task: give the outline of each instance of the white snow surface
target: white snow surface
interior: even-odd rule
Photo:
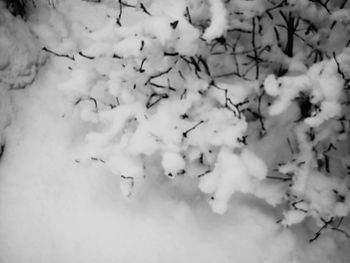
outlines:
[[[208,41],[211,41],[216,38],[223,36],[227,28],[227,18],[226,9],[224,4],[222,0],[209,0],[210,5],[211,19],[210,25],[205,31],[202,37]]]
[[[34,79],[39,66],[45,61],[45,54],[40,55],[40,50],[36,38],[32,35],[28,26],[20,19],[12,16],[8,11],[3,9],[2,7],[5,3],[0,2],[0,85],[9,88],[22,88],[31,83]]]
[[[227,204],[231,208],[223,215],[214,214],[204,201],[201,192],[186,193],[186,181],[178,184],[163,176],[150,181],[139,195],[133,199],[124,198],[119,185],[121,179],[111,174],[101,162],[87,164],[76,159],[88,130],[94,128],[82,121],[68,99],[62,93],[66,83],[73,83],[77,85],[73,91],[79,93],[82,84],[90,80],[76,73],[72,74],[68,67],[72,66],[72,61],[50,55],[50,60],[41,68],[33,84],[22,90],[11,90],[11,111],[12,121],[5,131],[6,149],[0,161],[0,263],[36,263],[119,262],[128,263],[193,262],[286,263],[347,262],[350,256],[347,250],[350,242],[345,239],[333,239],[331,235],[323,235],[314,243],[308,244],[309,231],[307,225],[293,227],[293,231],[275,223],[281,217],[269,205],[250,196],[234,193],[234,188],[221,188],[222,193],[216,193],[218,198],[228,199],[233,195]],[[107,15],[115,16],[110,7],[115,5],[115,1],[103,1],[99,4],[75,0],[61,0],[56,3],[56,9],[39,3],[28,22],[39,35],[40,43],[50,44],[50,48],[64,52],[72,52],[86,45],[85,26],[96,32],[109,23]],[[248,166],[239,165],[245,171],[237,171],[238,175],[247,173],[258,179],[263,179],[267,172],[263,162],[250,152],[242,152],[241,157],[222,155],[222,163],[231,167],[226,161],[243,163]],[[180,154],[170,153],[163,162],[164,170],[177,171],[183,167]],[[232,182],[232,178],[222,175],[219,183]],[[237,181],[242,185],[250,192],[253,186]]]

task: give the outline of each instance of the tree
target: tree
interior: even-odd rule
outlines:
[[[223,213],[227,210],[230,197],[236,192],[253,194],[274,206],[282,203],[289,204],[280,223],[286,226],[296,224],[308,217],[314,218],[321,228],[312,241],[325,229],[332,229],[350,237],[341,227],[342,220],[350,212],[349,157],[349,103],[350,55],[348,35],[341,32],[349,32],[349,4],[345,1],[272,0],[260,1],[196,1],[192,0],[172,1],[126,1],[118,0],[117,17],[99,32],[90,34],[91,45],[77,54],[81,59],[70,57],[80,68],[72,71],[72,79],[62,86],[80,112],[82,119],[95,124],[97,128],[86,136],[87,143],[80,161],[100,162],[120,177],[122,192],[128,197],[137,196],[138,190],[149,177],[163,174],[173,180],[196,181],[200,190],[205,193],[214,212]],[[141,22],[134,24],[127,22],[135,15]],[[95,68],[96,63],[104,66]]]

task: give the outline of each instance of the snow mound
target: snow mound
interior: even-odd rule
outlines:
[[[38,71],[39,66],[44,62],[45,58],[40,51],[40,46],[37,39],[32,33],[26,23],[19,18],[13,16],[0,4],[0,85],[9,88],[16,89],[23,88],[29,84],[32,83]]]

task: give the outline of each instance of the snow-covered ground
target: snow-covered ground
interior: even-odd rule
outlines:
[[[69,80],[71,63],[70,59],[50,55],[33,82],[23,90],[12,90],[5,94],[11,97],[11,122],[5,131],[6,147],[0,162],[0,263],[32,263],[47,262],[54,263],[83,262],[120,263],[196,262],[279,263],[346,262],[350,259],[349,240],[338,233],[323,235],[312,244],[308,241],[315,231],[307,222],[291,228],[284,228],[275,222],[282,216],[266,203],[249,195],[235,194],[230,202],[228,212],[222,215],[213,213],[200,192],[186,192],[186,182],[175,183],[167,178],[160,177],[150,181],[136,198],[122,198],[119,181],[101,162],[86,164],[77,160],[90,125],[83,122],[69,100],[62,92],[60,85]],[[40,3],[29,18],[28,24],[38,37],[38,43],[61,53],[66,53],[86,47],[84,34],[86,27],[93,31],[102,28],[108,21],[108,16],[115,17],[115,11],[108,7],[115,1],[106,1],[99,5],[78,0],[68,1],[56,2],[56,9]]]

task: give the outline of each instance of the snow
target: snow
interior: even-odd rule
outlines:
[[[266,165],[263,160],[250,151],[245,149],[242,153],[241,156],[243,162],[248,171],[248,174],[255,177],[260,180],[264,179],[266,177],[267,173],[267,169]]]
[[[203,38],[208,41],[211,41],[216,38],[223,36],[227,28],[226,10],[225,6],[221,0],[209,0],[210,6],[211,18],[210,25],[207,29],[206,27],[204,34],[203,33]]]
[[[305,213],[292,210],[285,212],[284,225],[294,227],[289,229],[275,222],[284,216],[269,205],[277,206],[282,198],[280,186],[267,184],[272,165],[285,155],[287,146],[281,150],[281,134],[290,132],[286,123],[265,121],[271,132],[254,147],[243,147],[236,139],[250,132],[247,121],[223,106],[224,92],[216,93],[211,89],[204,102],[198,92],[206,91],[206,82],[187,78],[183,88],[189,88],[185,99],[180,102],[172,97],[159,103],[155,109],[146,110],[142,88],[137,97],[120,81],[132,77],[132,65],[124,71],[113,63],[111,47],[129,57],[125,59],[132,64],[139,55],[140,39],[145,41],[145,52],[152,52],[151,47],[166,49],[177,35],[185,37],[173,43],[176,51],[189,56],[196,52],[199,33],[183,16],[184,4],[194,1],[155,1],[153,6],[148,5],[149,1],[143,1],[151,13],[166,18],[141,18],[149,21],[143,26],[133,24],[140,36],[127,35],[114,28],[115,1],[107,0],[100,3],[65,0],[55,2],[55,8],[49,7],[46,2],[37,0],[38,4],[26,23],[12,16],[0,5],[0,21],[4,19],[6,26],[0,23],[0,47],[10,47],[5,55],[0,52],[0,73],[12,77],[0,83],[0,143],[7,143],[0,162],[0,262],[12,263],[51,262],[55,263],[78,262],[133,262],[204,262],[289,263],[347,262],[349,240],[335,233],[326,233],[310,245],[307,240],[315,232],[307,223],[298,225]],[[305,196],[314,210],[326,213],[333,212],[340,216],[348,214],[350,198],[344,203],[330,202],[333,188],[337,188],[340,194],[348,194],[348,190],[322,173],[312,173],[297,181],[293,190],[310,194]],[[317,103],[321,103],[321,112],[316,118],[322,122],[340,114],[337,108],[340,94],[321,84],[337,69],[334,62],[329,62],[324,69],[330,72],[319,81]],[[283,86],[278,89],[277,80],[272,74],[264,84],[273,98],[285,92],[288,102],[276,108],[275,114],[285,114],[291,121],[295,115],[293,107],[294,92],[286,90],[290,82],[300,83],[291,77],[282,81]],[[222,1],[211,1],[211,22],[205,33],[208,40],[224,34],[226,23]],[[243,82],[232,85],[219,82],[219,88],[229,89],[229,95],[235,103],[242,101],[254,90]],[[297,140],[304,158],[309,159],[312,146],[305,134],[309,124],[305,121],[299,131]],[[48,60],[43,64],[41,47],[45,45],[57,53],[74,54],[75,61],[47,53]],[[167,62],[156,66],[159,58],[155,58],[149,66],[150,74],[159,73]],[[280,173],[298,170],[295,163],[280,167]],[[174,33],[168,23],[179,19],[178,26]],[[78,51],[97,58],[93,61],[79,56]],[[332,78],[326,85],[340,85],[339,78]],[[7,88],[19,86],[26,85],[26,89],[16,90]],[[185,120],[180,117],[190,110],[192,114]],[[184,138],[183,133],[201,122]],[[315,184],[307,184],[301,179],[310,180]],[[16,36],[25,41],[15,43]],[[90,95],[98,99],[96,106]],[[158,27],[160,20],[167,23]],[[241,0],[241,6],[250,5]],[[299,208],[305,208],[307,204],[300,204]],[[174,9],[169,11],[168,2]]]
[[[303,221],[307,215],[305,212],[298,210],[288,210],[284,215],[284,219],[282,222],[283,225],[288,226],[293,225],[299,223]]]
[[[0,130],[3,131],[11,122],[11,115],[12,110],[11,103],[11,95],[10,95],[8,90],[4,89],[0,89],[0,110],[1,114],[0,119]],[[0,143],[2,146],[5,142],[5,137],[3,133],[4,132],[0,132]]]
[[[239,155],[230,152],[228,148],[224,147],[219,153],[214,170],[203,177],[200,182],[199,187],[202,191],[209,194],[213,194],[211,204],[213,211],[219,214],[223,214],[227,211],[229,199],[231,198],[232,194],[236,192],[247,193],[254,193],[257,182],[255,179],[261,180],[265,178],[267,173],[267,169],[263,161],[254,154],[248,150],[245,150]]]
[[[293,99],[297,98],[302,93],[310,94],[310,102],[315,105],[318,105],[320,109],[318,112],[314,111],[311,116],[306,118],[305,122],[312,127],[320,126],[321,124],[330,119],[341,115],[341,109],[340,100],[344,84],[344,80],[337,74],[337,67],[333,59],[321,62],[320,62],[313,65],[305,74],[294,76],[285,76],[281,77],[277,80],[274,75],[269,75],[265,80],[264,86],[267,93],[271,96],[279,98],[270,106],[270,115],[277,115],[288,109],[291,104]]]
[[[209,1],[210,5],[210,9],[211,15],[210,25],[209,27],[205,29],[203,36],[204,40],[211,41],[216,38],[223,36],[226,30],[227,26],[226,13],[226,9],[224,3],[220,0],[211,0]]]
[[[175,16],[176,13],[172,13],[168,15],[160,14],[162,15],[149,17],[133,25],[123,27],[115,30],[116,35],[125,39],[118,43],[115,47],[117,54],[128,56],[136,56],[141,52],[140,47],[137,43],[142,41],[135,41],[135,38],[140,39],[139,35],[143,36],[142,40],[149,41],[156,39],[156,40],[163,49],[167,49],[168,46],[172,46],[179,53],[187,55],[194,55],[197,49],[196,45],[198,41],[199,34],[198,29],[194,28],[182,15]],[[176,21],[176,27],[174,28],[170,25]]]
[[[8,150],[1,161],[1,181],[0,258],[0,262],[113,262],[117,261],[128,262],[191,262],[196,259],[205,262],[230,262],[234,259],[243,262],[261,262],[261,256],[268,262],[279,262],[280,257],[292,257],[288,254],[293,250],[294,237],[288,232],[281,232],[270,217],[253,208],[248,209],[239,203],[232,205],[239,214],[233,212],[223,218],[214,216],[205,206],[173,199],[161,192],[146,195],[142,202],[129,203],[120,198],[119,188],[115,178],[99,165],[81,166],[74,161],[76,148],[71,146],[70,141],[81,135],[72,134],[72,127],[77,125],[77,119],[61,116],[66,113],[67,101],[53,88],[45,88],[48,83],[59,78],[58,72],[53,68],[47,68],[51,73],[42,72],[34,85],[16,95],[17,119],[8,131],[9,136]],[[281,242],[288,245],[276,255],[275,246]],[[268,232],[271,237],[271,243],[262,242]],[[59,103],[52,104],[48,98],[55,98]],[[261,217],[260,221],[252,220],[257,216]],[[256,251],[247,254],[241,251]]]
[[[181,156],[180,155],[180,154],[172,152],[166,152],[163,154],[162,161],[162,165],[165,171],[165,174],[169,176],[170,177],[172,177],[178,173],[185,168],[185,162]]]
[[[36,74],[39,66],[45,62],[45,55],[40,52],[40,49],[36,38],[31,34],[30,29],[20,18],[14,17],[5,9],[1,7],[3,4],[2,2],[0,5],[0,78],[0,84],[14,89],[23,88],[34,80]]]
[[[268,75],[265,79],[264,83],[264,87],[267,93],[272,96],[277,96],[279,94],[279,90],[278,83],[276,79],[275,75]]]

